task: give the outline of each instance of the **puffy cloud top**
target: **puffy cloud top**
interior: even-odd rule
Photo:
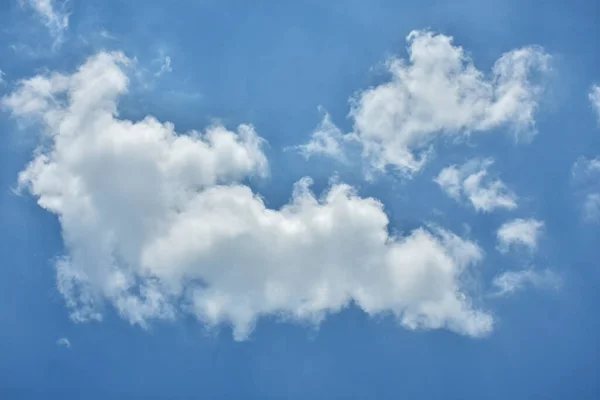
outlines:
[[[374,170],[384,170],[391,167],[409,176],[420,170],[430,155],[432,142],[440,136],[464,136],[508,125],[517,137],[529,139],[536,133],[534,116],[542,89],[537,78],[548,70],[550,58],[540,47],[525,47],[505,53],[496,61],[489,76],[477,69],[468,54],[459,46],[454,45],[452,37],[425,31],[413,31],[407,36],[408,50],[408,61],[394,56],[386,64],[390,77],[388,81],[360,92],[352,101],[350,113],[355,131],[342,138],[335,129],[317,129],[308,145],[303,147],[303,151],[338,156],[337,146],[332,143],[354,140],[363,147],[363,155]]]

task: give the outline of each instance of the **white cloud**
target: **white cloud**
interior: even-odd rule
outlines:
[[[71,344],[69,339],[65,337],[58,339],[56,343],[58,346],[67,348],[71,348]]]
[[[363,148],[363,153],[373,169],[381,171],[390,166],[407,175],[419,171],[429,157],[434,139],[441,136],[468,136],[474,132],[481,132],[507,125],[511,126],[516,137],[529,139],[536,133],[534,116],[542,88],[531,78],[547,71],[550,57],[539,47],[528,47],[517,49],[504,54],[495,63],[489,77],[477,69],[470,58],[461,47],[454,45],[452,37],[425,31],[413,31],[407,36],[409,59],[391,58],[387,63],[390,80],[361,92],[352,101],[350,115],[354,123],[354,132],[347,136],[359,142]]]
[[[244,179],[268,174],[267,161],[261,147],[262,141],[251,126],[243,125],[234,132],[215,125],[202,132],[178,134],[172,124],[160,122],[151,117],[135,122],[118,118],[117,100],[129,87],[124,69],[128,61],[121,53],[101,53],[87,60],[73,75],[52,74],[23,81],[16,91],[2,100],[16,117],[42,121],[50,143],[36,152],[33,160],[19,176],[19,186],[36,197],[40,206],[59,217],[67,254],[57,265],[57,284],[75,320],[102,319],[103,305],[109,303],[128,321],[144,326],[154,318],[170,319],[189,312],[208,325],[231,324],[237,339],[245,339],[258,318],[267,315],[314,323],[352,303],[369,314],[394,314],[405,328],[444,329],[478,337],[491,331],[494,317],[473,303],[465,286],[472,268],[484,257],[478,245],[439,228],[417,229],[403,237],[390,236],[387,229],[388,219],[379,200],[360,197],[346,184],[332,184],[319,199],[310,192],[308,177],[297,182],[289,203],[280,209],[269,209],[258,195],[241,183]]]
[[[342,161],[346,160],[343,148],[343,142],[345,138],[340,129],[332,122],[329,114],[325,113],[322,121],[312,134],[310,140],[307,144],[298,146],[297,147],[302,155],[307,159],[315,155],[323,155]]]
[[[592,85],[592,86],[588,95],[588,97],[593,107],[596,112],[599,119],[600,119],[600,86],[598,85]]]
[[[510,294],[523,289],[528,285],[542,289],[556,289],[561,286],[562,281],[559,276],[550,270],[547,269],[539,271],[532,269],[525,269],[527,270],[513,271],[507,271],[495,277],[493,281],[493,285],[497,290],[493,295],[501,296]]]
[[[518,218],[504,224],[497,230],[498,248],[501,252],[507,252],[511,247],[518,246],[522,246],[529,249],[531,251],[535,251],[544,226],[544,222],[533,219],[524,219]]]
[[[495,162],[491,159],[474,159],[460,166],[454,165],[444,168],[434,180],[446,194],[458,201],[464,198],[468,199],[476,211],[488,212],[498,208],[513,209],[517,207],[517,198],[515,194],[507,188],[505,184],[499,179],[485,179],[488,175],[488,168]]]
[[[54,37],[59,41],[60,41],[64,32],[68,27],[69,23],[69,15],[65,10],[65,3],[59,4],[59,1],[49,0],[20,0],[22,5],[26,4],[33,9]]]
[[[0,85],[2,85],[5,83],[4,76],[6,75],[0,68]]]

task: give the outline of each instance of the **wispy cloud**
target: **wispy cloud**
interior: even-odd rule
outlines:
[[[56,43],[62,42],[64,32],[65,32],[69,25],[69,14],[66,10],[66,1],[62,2],[55,0],[20,0],[21,5],[31,8],[37,15],[48,29],[55,39]]]
[[[166,56],[162,58],[161,63],[160,69],[154,75],[158,77],[166,73],[172,72],[171,60],[171,56]]]
[[[595,222],[600,221],[600,193],[591,193],[586,196],[583,206],[584,219],[589,222]]]
[[[62,337],[56,341],[56,344],[61,347],[67,348],[71,348],[71,343],[69,339],[65,337]]]
[[[346,161],[346,157],[344,152],[343,143],[346,138],[342,132],[332,121],[330,115],[319,107],[320,111],[325,112],[322,120],[318,127],[314,130],[308,143],[294,147],[307,159],[316,155],[321,155],[333,158],[339,161]]]
[[[589,92],[588,97],[592,105],[592,106],[596,112],[599,120],[600,122],[600,86],[598,85],[592,85]]]
[[[532,286],[536,288],[545,289],[556,289],[560,287],[562,283],[560,276],[548,269],[537,271],[533,269],[524,269],[526,270],[512,271],[507,271],[495,277],[492,283],[496,290],[492,295],[497,296],[505,296],[524,289],[528,286]]]

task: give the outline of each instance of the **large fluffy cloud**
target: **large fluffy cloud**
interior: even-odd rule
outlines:
[[[490,179],[487,177],[489,167],[495,162],[491,159],[474,159],[460,166],[454,165],[444,168],[434,180],[447,195],[458,201],[466,197],[476,211],[488,212],[498,208],[513,209],[517,207],[517,198],[515,194],[507,188],[505,184],[499,179]]]
[[[534,115],[542,88],[534,78],[548,69],[549,57],[540,47],[526,47],[507,52],[496,61],[489,76],[477,69],[468,55],[461,47],[454,45],[451,37],[426,31],[413,31],[407,36],[409,60],[393,58],[386,63],[391,80],[361,92],[353,99],[350,114],[354,124],[354,132],[345,137],[359,142],[370,165],[378,171],[390,166],[406,174],[410,174],[420,170],[430,153],[432,141],[439,136],[469,135],[475,132],[481,132],[508,125],[517,136],[530,138],[535,132]],[[306,148],[316,153],[327,153],[322,146],[313,146],[309,144]],[[311,140],[323,142],[323,130],[317,130],[318,136]],[[329,139],[342,143],[339,137],[330,135]]]
[[[251,126],[242,125],[234,132],[215,125],[202,132],[176,133],[174,126],[149,117],[136,122],[118,118],[117,99],[129,88],[126,72],[128,61],[121,53],[101,53],[87,60],[74,74],[41,75],[22,81],[15,91],[2,102],[17,118],[36,119],[45,127],[46,139],[29,165],[19,174],[19,186],[36,197],[40,206],[59,217],[67,254],[56,263],[57,284],[76,320],[101,319],[106,304],[112,305],[126,320],[143,325],[156,318],[170,319],[189,312],[208,325],[231,324],[236,339],[246,338],[258,317],[266,315],[314,323],[352,303],[369,314],[393,313],[405,328],[442,328],[477,337],[491,331],[494,318],[475,304],[468,292],[471,268],[484,257],[478,245],[437,227],[419,228],[404,236],[391,236],[387,231],[388,219],[381,203],[372,198],[360,198],[350,186],[334,183],[318,198],[310,190],[308,177],[296,183],[289,203],[280,209],[269,209],[258,195],[242,183],[245,178],[268,174],[267,160],[261,149],[262,140]]]

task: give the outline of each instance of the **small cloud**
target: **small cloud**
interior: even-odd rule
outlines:
[[[583,207],[584,219],[589,222],[595,222],[600,220],[600,193],[589,193],[586,197]]]
[[[447,195],[458,201],[464,198],[468,199],[476,211],[489,212],[497,208],[513,209],[517,207],[517,198],[515,194],[507,188],[505,184],[499,179],[487,179],[488,173],[488,168],[495,162],[491,159],[474,159],[460,166],[454,165],[444,168],[434,180]]]
[[[169,73],[172,72],[171,60],[170,56],[165,56],[162,60],[162,64],[160,68],[155,74],[155,76],[159,77],[165,73]]]
[[[555,273],[547,269],[539,271],[532,269],[524,269],[526,270],[514,271],[507,271],[495,277],[492,284],[497,290],[492,294],[495,296],[503,296],[508,295],[523,289],[529,285],[541,289],[558,289],[562,282],[561,278]]]
[[[343,151],[342,143],[345,139],[343,132],[332,122],[330,114],[326,112],[321,122],[312,134],[309,142],[303,145],[296,146],[295,148],[298,149],[301,155],[308,159],[312,156],[317,155],[326,156],[341,161],[345,161],[344,149]]]
[[[107,30],[103,30],[99,32],[99,36],[100,36],[106,39],[113,40],[117,40],[117,38],[109,32]]]
[[[537,249],[537,245],[544,223],[534,219],[522,219],[518,218],[502,225],[498,230],[497,234],[498,244],[498,250],[505,254],[511,247],[518,246],[523,246],[527,248],[531,251],[535,251]]]
[[[588,95],[589,101],[591,102],[592,106],[597,114],[599,120],[600,122],[600,85],[592,85]]]
[[[0,68],[0,85],[4,85],[5,83],[4,76],[6,75]]]
[[[57,340],[56,343],[58,346],[63,347],[69,349],[71,348],[71,343],[69,339],[65,337],[64,337]]]

